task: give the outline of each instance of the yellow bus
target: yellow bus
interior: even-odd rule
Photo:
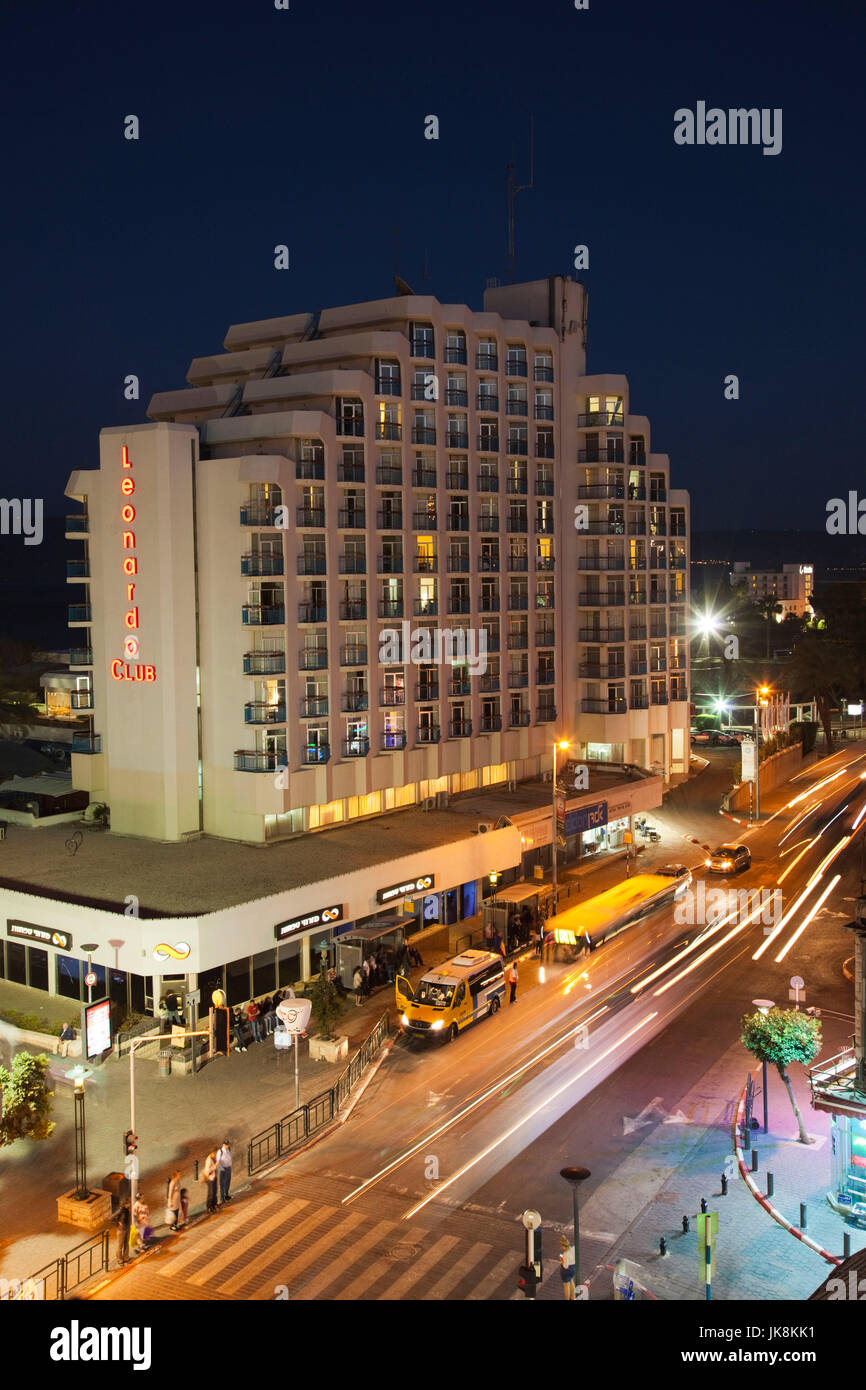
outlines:
[[[403,1032],[409,1035],[428,1037],[449,1037],[452,1041],[461,1030],[477,1019],[497,1012],[505,995],[504,963],[501,956],[484,950],[467,949],[457,956],[426,973],[414,989],[406,976],[398,975],[395,982],[396,1000]]]
[[[545,941],[591,949],[659,909],[671,905],[688,891],[693,876],[686,870],[674,877],[667,874],[640,874],[630,878],[613,888],[588,899],[549,918],[545,926]]]

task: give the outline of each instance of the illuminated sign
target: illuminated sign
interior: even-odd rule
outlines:
[[[113,680],[146,683],[154,683],[156,679],[156,669],[153,665],[137,664],[136,660],[140,654],[140,643],[137,634],[139,627],[139,609],[135,601],[136,582],[133,578],[139,574],[139,564],[136,552],[136,534],[134,530],[124,529],[121,534],[122,551],[127,552],[122,559],[121,568],[125,579],[126,601],[129,606],[124,615],[124,627],[128,630],[123,642],[123,659],[111,661],[110,673]],[[124,472],[120,489],[122,497],[129,498],[135,494],[136,484],[132,474],[132,465],[127,446],[123,445],[121,451],[121,467]],[[136,508],[133,502],[127,501],[120,506],[120,517],[126,529],[136,521]]]
[[[604,801],[587,806],[581,807],[567,813],[565,823],[566,835],[569,836],[606,825],[608,821],[608,803]]]
[[[414,893],[426,892],[434,886],[435,876],[431,874],[420,875],[413,879],[378,890],[376,896],[380,904],[388,903],[398,897]]]
[[[336,905],[316,910],[304,916],[288,920],[275,925],[274,933],[276,940],[282,940],[298,931],[308,928],[314,928],[341,920],[343,916],[343,905]]]
[[[91,1058],[111,1049],[112,1043],[110,1000],[106,999],[88,1006],[84,1010],[85,1057]]]
[[[72,946],[72,937],[70,933],[19,921],[7,920],[7,937],[29,941],[42,945],[50,946],[63,950],[70,950]]]

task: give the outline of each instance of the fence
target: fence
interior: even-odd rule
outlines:
[[[102,1231],[84,1241],[24,1280],[0,1280],[0,1301],[27,1300],[63,1301],[71,1291],[109,1268],[109,1231]]]
[[[333,1119],[349,1097],[365,1070],[390,1033],[389,1013],[385,1012],[371,1033],[351,1059],[343,1073],[328,1091],[323,1092],[251,1139],[248,1146],[248,1171],[252,1174],[283,1156]]]
[[[116,1059],[120,1060],[121,1056],[128,1055],[130,1041],[135,1038],[146,1034],[153,1033],[154,1041],[158,1039],[162,1031],[161,1022],[151,1017],[141,1019],[129,1028],[118,1032],[115,1039]]]

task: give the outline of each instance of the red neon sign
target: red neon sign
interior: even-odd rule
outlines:
[[[152,683],[156,682],[156,667],[151,664],[138,664],[135,660],[139,653],[139,640],[136,636],[128,635],[124,638],[123,649],[124,660],[113,659],[110,666],[111,678],[117,681]],[[125,613],[123,621],[128,634],[139,629],[139,607],[134,603],[136,583],[126,582],[126,601],[130,606]],[[139,572],[138,558],[134,553],[125,555],[122,560],[122,573],[126,576],[136,576]],[[121,504],[120,517],[126,527],[135,521],[136,508],[128,501]],[[134,552],[136,547],[136,536],[134,531],[124,529],[121,534],[122,549],[126,552]],[[128,498],[135,494],[136,486],[132,476],[125,476],[121,478],[120,490],[123,497]],[[121,468],[131,472],[133,466],[128,451],[128,446],[122,445],[121,450]]]

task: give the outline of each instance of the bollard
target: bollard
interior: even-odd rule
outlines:
[[[767,1189],[766,1196],[769,1198],[773,1197],[774,1193],[774,1176],[772,1172],[767,1172]]]
[[[683,1215],[682,1220],[682,1228],[683,1234],[687,1234],[690,1230],[690,1220],[688,1215]]]
[[[194,1180],[197,1182],[199,1179],[199,1161],[197,1158],[194,1162]]]
[[[843,1232],[843,1257],[846,1259],[850,1257],[851,1251],[851,1236],[849,1232]]]
[[[707,1199],[702,1197],[700,1201],[701,1214],[706,1214],[708,1209]]]
[[[758,1172],[758,1167],[759,1157],[758,1152],[756,1149],[752,1151],[752,1157],[751,1172]]]
[[[663,1236],[661,1236],[659,1242],[659,1252],[661,1257],[665,1257],[667,1254],[666,1238]]]
[[[806,1230],[807,1226],[807,1204],[801,1201],[800,1206],[800,1218],[799,1223],[800,1229]]]
[[[744,1121],[741,1128],[742,1146],[745,1152],[748,1152],[751,1146],[751,1134],[750,1129]]]
[[[721,1195],[726,1197],[728,1188],[728,1179],[726,1173],[722,1173],[721,1178]]]

